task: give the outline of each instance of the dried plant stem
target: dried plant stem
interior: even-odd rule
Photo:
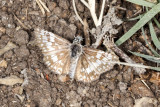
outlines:
[[[98,19],[95,11],[95,4],[96,4],[95,0],[88,0],[88,4],[85,0],[80,0],[90,11],[92,17],[95,25],[97,27],[101,25],[102,21],[103,13],[105,5],[105,0],[103,0],[101,10],[99,17]],[[77,9],[76,11],[75,0],[73,0],[73,6],[75,13],[82,24],[84,24],[82,20],[78,14]]]
[[[88,3],[84,0],[81,0],[82,4],[83,3],[88,9],[89,7]]]
[[[133,66],[133,68],[136,72],[141,74],[142,73],[146,72],[145,68],[149,68],[147,69],[152,68],[150,66],[140,65],[141,64],[136,64],[136,62],[135,62],[128,56],[120,49],[111,41],[108,41],[108,39],[105,39],[103,43],[106,47],[111,49],[113,51],[125,61],[128,63],[118,62],[117,63],[117,64],[121,64],[131,66]]]
[[[84,20],[84,28],[83,26],[84,30],[85,42],[86,47],[87,46],[90,46],[90,42],[89,33],[89,29],[88,24],[85,18]]]
[[[105,4],[105,0],[103,0],[101,10],[99,18],[97,24],[97,26],[101,25],[102,21],[103,15]]]
[[[22,23],[21,20],[18,19],[15,14],[13,14],[15,18],[20,24],[24,29],[30,29]]]
[[[138,74],[145,73],[141,71],[144,69],[146,71],[145,69],[152,69],[152,67],[151,66],[141,65],[143,64],[130,63],[121,62],[113,61],[107,61],[105,62],[116,64],[114,63],[128,66],[132,66],[137,73],[140,73]],[[160,71],[159,69],[158,71]],[[136,69],[135,70],[135,68],[136,68]]]
[[[84,23],[78,13],[75,5],[75,0],[72,1],[73,5],[73,8],[77,17],[82,24],[83,26],[84,24]]]

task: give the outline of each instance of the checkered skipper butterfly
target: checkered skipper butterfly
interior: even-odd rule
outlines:
[[[50,70],[57,74],[62,75],[70,75],[68,76],[72,79],[76,79],[77,81],[90,82],[96,80],[100,77],[100,73],[101,74],[112,69],[114,65],[113,63],[109,63],[108,61],[117,61],[120,59],[112,52],[105,52],[97,49],[93,49],[88,47],[83,46],[79,43],[82,41],[82,37],[78,36],[74,39],[73,43],[71,43],[67,40],[57,35],[42,29],[38,28],[36,28],[35,31],[36,40],[37,44],[40,48],[41,49],[44,56],[44,60],[45,64],[49,67]]]

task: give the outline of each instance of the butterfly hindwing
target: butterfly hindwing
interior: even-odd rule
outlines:
[[[83,54],[82,54],[80,59],[79,60],[76,73],[75,77],[78,81],[89,82],[93,81],[98,79],[100,75],[101,74],[107,71],[108,71],[113,68],[114,64],[107,62],[110,61],[118,61],[118,58],[114,53],[104,52],[100,50],[88,48],[86,48],[84,46],[83,50]]]

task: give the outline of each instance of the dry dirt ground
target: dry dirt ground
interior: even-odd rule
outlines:
[[[70,0],[44,0],[51,13],[47,13],[43,15],[39,7],[34,0],[0,0],[0,27],[6,31],[0,31],[0,49],[4,47],[10,41],[15,44],[17,48],[10,50],[6,52],[0,56],[0,60],[4,60],[7,61],[7,67],[0,67],[0,78],[10,77],[8,76],[14,75],[22,79],[27,79],[27,84],[23,85],[23,89],[21,84],[16,84],[12,86],[0,84],[0,107],[132,107],[136,104],[136,99],[146,98],[143,102],[147,102],[143,105],[146,107],[155,107],[159,105],[159,101],[160,95],[157,85],[145,80],[146,85],[142,82],[138,74],[134,73],[134,70],[130,67],[115,65],[113,69],[101,75],[100,79],[95,81],[91,83],[85,84],[81,82],[75,82],[77,81],[62,83],[64,82],[59,81],[58,76],[50,71],[43,62],[43,56],[40,49],[34,45],[34,28],[39,27],[55,33],[71,41],[72,41],[75,35],[79,34],[83,35],[83,27],[79,21],[76,17]],[[81,17],[86,17],[90,28],[94,27],[93,21],[87,8],[86,9],[82,3],[76,1],[76,2],[79,13]],[[120,0],[116,0],[118,2],[113,5],[118,5],[122,7],[127,8],[127,11],[133,12],[135,11],[130,10],[131,4],[125,2]],[[126,11],[122,10],[117,10],[117,14],[119,18],[124,19],[129,16],[126,15]],[[121,26],[119,26],[119,32],[117,36],[118,37],[122,35],[124,31],[125,32]],[[127,45],[123,44],[126,50],[133,46],[131,44]],[[133,22],[129,22],[129,24],[126,24],[126,30],[129,29]],[[25,29],[19,22],[16,18],[17,17],[28,29]],[[104,14],[107,14],[108,7],[106,5],[105,9]],[[21,71],[26,71],[27,76],[21,73]],[[148,100],[151,103],[147,103]]]

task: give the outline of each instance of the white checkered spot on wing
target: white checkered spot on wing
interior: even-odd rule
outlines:
[[[51,51],[56,51],[65,49],[69,49],[69,48],[71,44],[69,41],[57,35],[52,33],[53,32],[49,32],[43,29],[37,28],[36,27],[35,32],[36,41],[38,45],[42,50],[43,53],[47,52],[47,53]]]
[[[58,74],[67,74],[69,73],[70,61],[70,47],[71,43],[67,40],[57,35],[42,29],[36,28],[35,31],[36,40],[37,44],[40,48],[41,49],[44,56],[44,61],[49,68],[54,72]]]
[[[75,77],[76,80],[78,81],[89,82],[99,79],[100,75],[101,74],[112,69],[115,64],[107,62],[110,61],[119,61],[119,58],[113,53],[106,52],[99,50],[95,49],[87,48],[84,47],[83,49],[83,53],[79,59],[77,66]]]

